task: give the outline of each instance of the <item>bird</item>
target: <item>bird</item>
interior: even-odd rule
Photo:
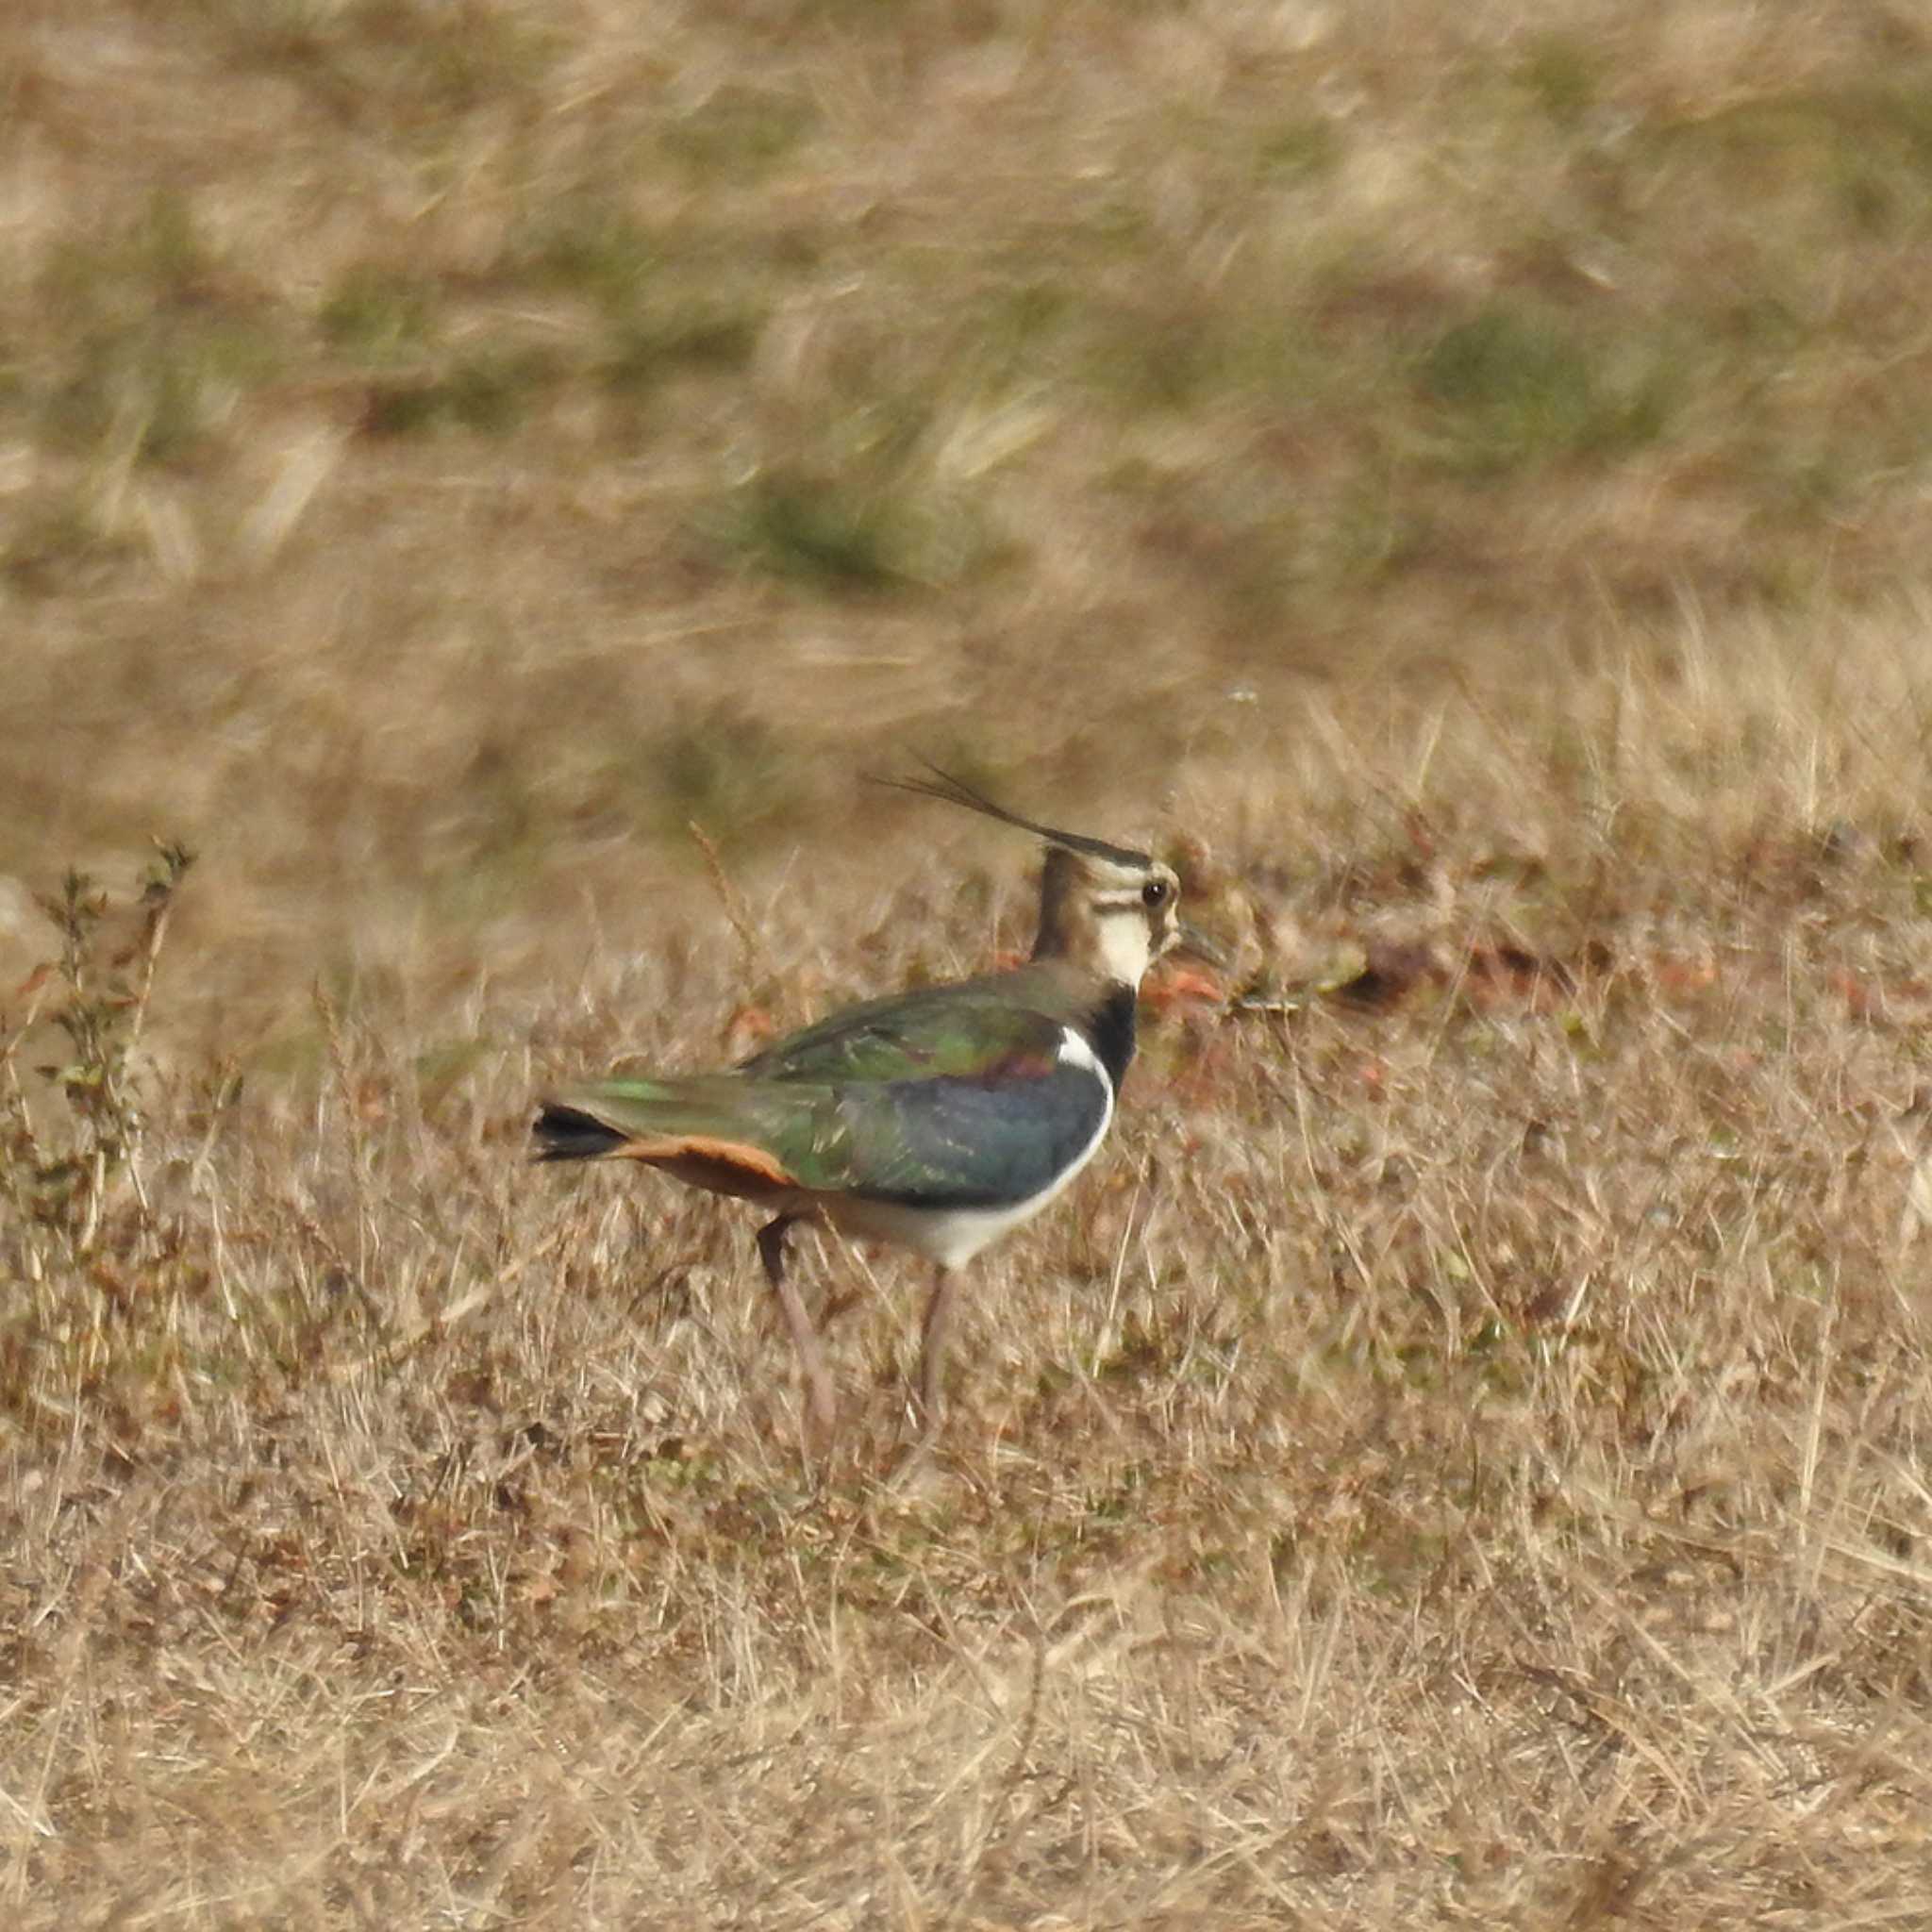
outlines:
[[[1179,921],[1177,874],[1149,853],[1049,826],[1007,808],[956,776],[929,765],[930,777],[876,781],[960,808],[1036,836],[1044,846],[1036,936],[1028,960],[1008,969],[878,997],[838,1010],[718,1073],[598,1080],[541,1100],[532,1129],[538,1160],[631,1159],[699,1189],[757,1203],[771,1215],[756,1237],[759,1257],[801,1363],[808,1443],[832,1440],[838,1407],[821,1340],[787,1267],[787,1236],[808,1221],[913,1251],[934,1266],[922,1333],[917,1401],[925,1441],[939,1430],[943,1372],[960,1271],[982,1251],[1058,1199],[1093,1158],[1108,1131],[1135,1044],[1139,985],[1152,962],[1177,947],[1215,959],[1214,948]]]

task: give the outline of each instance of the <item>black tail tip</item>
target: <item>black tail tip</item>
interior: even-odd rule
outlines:
[[[541,1162],[599,1158],[622,1144],[625,1137],[583,1110],[557,1101],[541,1102],[539,1114],[532,1126],[534,1158]]]

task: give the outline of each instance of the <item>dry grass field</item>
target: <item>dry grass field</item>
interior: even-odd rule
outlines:
[[[0,20],[0,1914],[19,1927],[128,1927],[1663,1928],[1932,1926],[1932,21],[1911,0],[10,0]],[[801,1459],[797,1379],[739,1210],[645,1177],[526,1166],[532,1097],[618,1060],[710,1065],[847,997],[980,968],[1028,936],[1025,841],[860,781],[924,756],[957,765],[1025,811],[1163,852],[1234,962],[1218,997],[1158,982],[1114,1139],[1066,1201],[974,1267],[941,1451],[898,1481],[920,1282],[899,1257],[807,1239],[848,1419],[824,1467]]]

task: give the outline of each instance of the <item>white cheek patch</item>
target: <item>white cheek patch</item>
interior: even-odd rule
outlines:
[[[1098,921],[1098,949],[1100,964],[1108,978],[1129,986],[1137,986],[1146,971],[1152,956],[1151,940],[1145,912],[1137,907],[1130,910],[1103,911]]]

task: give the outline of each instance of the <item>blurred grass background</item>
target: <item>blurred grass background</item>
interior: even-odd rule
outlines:
[[[1932,68],[1925,20],[1909,6],[1565,5],[1509,8],[768,4],[731,10],[509,0],[208,0],[81,8],[24,0],[0,22],[0,873],[38,891],[71,858],[111,873],[161,831],[202,852],[208,887],[183,908],[212,1028],[242,1058],[271,1049],[317,976],[448,998],[488,974],[540,987],[586,944],[647,945],[698,864],[683,828],[694,817],[738,859],[834,865],[844,832],[882,833],[855,779],[916,749],[964,759],[1025,801],[1143,834],[1187,828],[1309,758],[1310,705],[1340,720],[1342,773],[1462,688],[1548,742],[1547,718],[1606,680],[1723,711],[1822,658],[1856,683],[1917,668],[1925,584]],[[1718,694],[1687,689],[1686,662],[1716,649]],[[950,835],[918,824],[895,866]]]

